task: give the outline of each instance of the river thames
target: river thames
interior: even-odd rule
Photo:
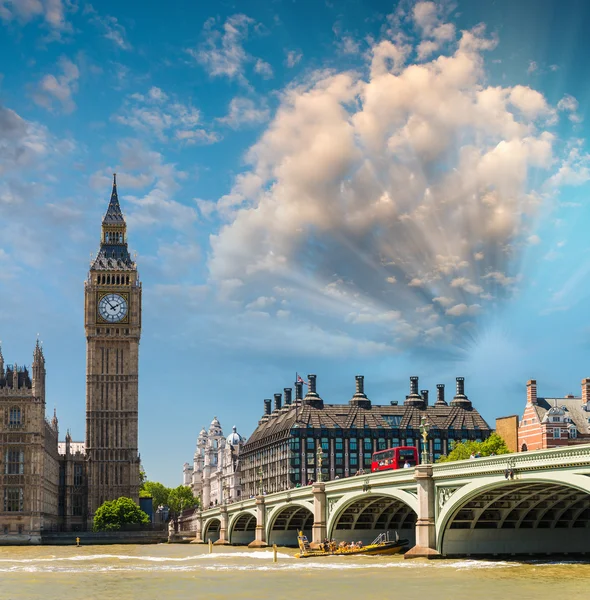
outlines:
[[[174,598],[239,599],[243,600],[264,598],[285,599],[310,597],[315,599],[382,598],[426,599],[430,598],[460,600],[478,598],[553,600],[558,597],[575,599],[588,597],[590,582],[590,564],[577,562],[518,562],[479,560],[406,561],[401,557],[346,557],[298,560],[294,558],[295,550],[280,548],[276,565],[271,550],[250,551],[235,547],[216,547],[210,555],[206,546],[161,544],[156,546],[15,547],[0,547],[0,599],[15,600],[37,598],[63,600],[112,598],[117,600]]]

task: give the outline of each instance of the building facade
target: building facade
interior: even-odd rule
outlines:
[[[58,421],[55,412],[52,421],[46,420],[45,379],[45,358],[38,342],[33,355],[32,376],[26,366],[6,365],[0,348],[0,543],[17,543],[38,542],[43,531],[63,530],[68,531],[84,530],[91,526],[95,511],[104,501],[126,496],[139,501],[138,408],[138,356],[141,331],[141,286],[136,266],[128,251],[126,225],[119,203],[115,178],[110,201],[103,220],[99,253],[92,261],[85,285],[85,329],[87,346],[86,442],[73,442],[68,431],[64,442],[58,442]]]
[[[55,528],[58,523],[58,496],[59,474],[58,441],[58,422],[55,414],[51,421],[46,420],[45,377],[45,359],[38,341],[33,354],[32,377],[27,368],[14,365],[5,367],[3,355],[0,348],[0,542],[38,542],[42,530]]]
[[[551,448],[568,445],[590,443],[590,378],[584,378],[581,383],[581,396],[576,396],[569,394],[563,397],[538,397],[536,380],[528,380],[527,385],[527,400],[523,414],[518,424],[517,436],[518,440],[518,450],[523,451]]]
[[[86,451],[88,494],[88,518],[92,519],[96,510],[104,501],[126,496],[137,502],[139,497],[138,410],[138,365],[141,328],[141,306],[142,290],[136,265],[129,253],[127,241],[126,222],[120,209],[115,175],[111,197],[102,225],[100,249],[91,266],[85,285],[85,328],[87,344],[86,439]]]
[[[225,437],[218,419],[214,417],[208,431],[203,427],[198,437],[192,466],[188,463],[184,463],[183,476],[183,483],[192,489],[194,496],[199,498],[203,507],[213,506],[226,502],[232,502],[238,500],[242,497],[242,490],[240,472],[241,452],[246,440],[239,434],[234,426],[230,435]]]
[[[303,382],[295,383],[296,397],[292,400],[292,388],[284,388],[284,395],[274,394],[274,408],[270,399],[264,400],[264,413],[256,429],[243,447],[241,462],[242,493],[247,497],[261,493],[270,493],[305,484],[319,478],[318,445],[322,447],[322,481],[351,476],[370,469],[372,454],[377,451],[399,446],[420,446],[419,428],[423,416],[430,427],[427,452],[432,461],[449,452],[453,442],[484,439],[490,435],[491,429],[466,396],[463,377],[456,378],[456,394],[449,404],[445,399],[445,385],[437,384],[437,400],[430,405],[428,390],[419,391],[419,377],[410,377],[410,392],[403,402],[393,401],[388,405],[374,405],[364,393],[364,376],[356,376],[356,391],[347,404],[326,404],[317,392],[316,375],[308,375],[308,392],[303,396]]]

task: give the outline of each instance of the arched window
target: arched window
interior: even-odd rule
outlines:
[[[126,283],[128,286],[129,282],[129,276],[126,276]]]
[[[118,274],[116,278],[116,283],[119,284],[120,284],[120,277]]]
[[[11,407],[9,413],[9,426],[20,426],[22,423],[22,418],[21,409],[18,407]],[[14,376],[18,376],[18,374],[14,374]]]
[[[528,449],[527,444],[525,443],[523,443],[521,449],[522,452],[526,452]]]
[[[24,474],[24,450],[21,448],[8,448],[5,453],[5,474],[10,475],[15,475]]]
[[[111,278],[109,274],[107,277],[107,284],[110,285],[111,281],[110,282]]]

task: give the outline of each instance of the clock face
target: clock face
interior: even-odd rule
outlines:
[[[127,301],[123,296],[114,293],[110,293],[101,298],[98,305],[98,310],[99,314],[105,321],[113,323],[119,322],[126,316],[128,309]]]

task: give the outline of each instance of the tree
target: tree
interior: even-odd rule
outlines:
[[[183,485],[177,487],[170,490],[168,501],[168,505],[171,511],[178,513],[185,509],[191,508],[198,505],[198,498],[194,498],[191,488]]]
[[[121,529],[124,525],[131,524],[149,524],[150,520],[147,514],[139,508],[132,499],[125,497],[121,497],[111,501],[105,501],[97,510],[94,517],[94,531],[116,531]]]
[[[168,504],[168,498],[171,490],[159,482],[145,481],[140,490],[140,497],[152,497],[154,507],[163,506]]]
[[[441,456],[437,462],[448,462],[469,459],[471,455],[479,453],[481,457],[489,456],[493,454],[499,455],[510,453],[503,438],[494,432],[490,437],[482,441],[468,441],[455,443],[447,456]]]

